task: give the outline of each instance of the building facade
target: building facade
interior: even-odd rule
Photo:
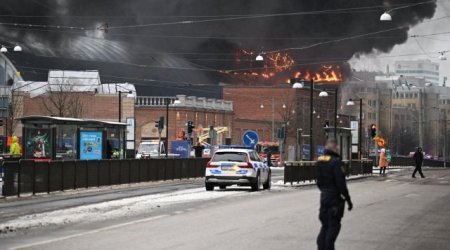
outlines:
[[[284,159],[288,159],[292,160],[300,157],[301,151],[298,142],[302,145],[309,145],[310,125],[310,92],[308,88],[304,89],[292,89],[292,85],[281,85],[279,86],[225,86],[223,91],[224,99],[233,100],[235,116],[232,134],[232,143],[237,144],[242,144],[242,138],[246,130],[252,130],[258,133],[260,141],[271,142],[279,142],[277,135],[278,129],[285,125],[286,131],[286,139],[284,145]],[[314,90],[313,121],[313,139],[316,151],[318,150],[317,146],[322,147],[325,142],[325,136],[324,127],[327,121],[330,126],[334,126],[334,98],[331,94],[329,97],[319,97],[320,89]],[[298,129],[302,131],[298,134]],[[302,136],[298,139],[298,135]]]
[[[138,96],[135,103],[136,125],[136,146],[143,140],[153,140],[159,138],[158,130],[155,126],[155,123],[160,117],[164,117],[169,126],[165,126],[161,134],[161,138],[166,139],[166,131],[168,128],[168,142],[178,139],[183,139],[188,137],[186,129],[186,125],[188,121],[192,121],[195,127],[191,138],[195,144],[198,142],[205,144],[211,143],[209,132],[210,128],[214,128],[216,132],[216,137],[213,144],[225,144],[232,135],[233,120],[234,116],[233,109],[233,102],[216,99],[179,95],[175,97],[164,97]],[[169,106],[166,105],[166,99],[169,99]]]
[[[422,78],[427,82],[435,86],[439,86],[439,64],[432,62],[429,60],[414,60],[410,61],[395,61],[395,75],[400,76]]]

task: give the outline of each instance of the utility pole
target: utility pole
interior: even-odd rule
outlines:
[[[274,136],[275,132],[275,101],[273,96],[272,98],[272,142],[275,142],[275,134]]]
[[[419,92],[419,100],[420,104],[419,111],[419,147],[423,147],[424,146],[423,143],[423,107],[424,102],[423,99],[423,94],[421,89]]]
[[[444,168],[446,168],[447,152],[447,122],[448,124],[447,117],[447,107],[445,107],[444,112],[444,139],[443,152]]]
[[[168,153],[169,145],[168,147],[169,140],[168,135],[169,137],[169,109],[170,99],[168,98],[165,99],[166,103],[166,130],[165,147],[165,155],[167,159],[168,157]]]
[[[310,161],[313,161],[314,159],[314,154],[315,152],[313,142],[313,123],[314,117],[313,119],[314,105],[314,81],[312,78],[310,81]]]

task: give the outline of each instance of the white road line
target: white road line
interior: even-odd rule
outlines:
[[[140,223],[147,222],[159,219],[170,216],[168,215],[159,215],[161,216],[156,216],[148,218],[132,221],[114,225],[102,228],[84,232],[66,236],[61,237],[39,242],[8,248],[11,250],[15,250],[28,248],[52,243],[65,240],[83,236],[93,234],[110,230],[126,226]]]

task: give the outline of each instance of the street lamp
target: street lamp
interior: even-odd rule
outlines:
[[[17,52],[21,52],[22,51],[22,47],[18,45],[16,45],[13,49],[13,51]]]
[[[328,97],[329,95],[326,91],[322,90],[319,94],[319,97]]]
[[[255,59],[257,61],[264,61],[264,57],[260,54],[258,54]]]
[[[334,91],[335,98],[334,99],[334,134],[334,138],[337,139],[337,127],[338,111],[337,105],[338,107],[338,88],[335,88]],[[323,90],[319,93],[319,97],[328,97],[329,95],[327,91]]]
[[[314,155],[313,136],[313,124],[314,119],[313,115],[314,109],[313,110],[314,104],[314,81],[312,78],[310,81],[310,160],[313,161],[314,159]],[[299,81],[298,82],[296,78],[295,81],[295,82],[292,87],[292,88],[296,89],[300,89],[303,88],[306,82],[307,81],[303,79]]]
[[[120,123],[122,119],[122,93],[127,93],[128,95],[128,96],[132,94],[132,91],[131,90],[127,91],[120,91],[119,89],[118,93],[119,99],[119,113],[118,122]]]
[[[300,89],[304,87],[304,84],[300,82],[296,81],[295,82],[292,87],[292,88],[296,89]]]
[[[392,17],[388,12],[389,11],[384,12],[380,17],[380,21],[392,21]]]
[[[359,129],[358,136],[358,143],[359,159],[362,159],[362,149],[361,151],[362,143],[362,109],[363,101],[361,97],[359,100],[360,105],[359,116],[359,126],[358,131]],[[353,106],[355,105],[355,101],[351,99],[349,99],[346,104],[348,106]]]
[[[4,53],[8,52],[8,49],[4,46],[2,46],[0,50],[0,52]]]
[[[273,143],[275,140],[275,100],[273,96],[272,98],[272,106],[271,104],[272,111],[271,109],[272,115],[272,129],[271,134]],[[263,109],[265,108],[264,104],[262,103],[261,102],[260,108]],[[285,109],[287,108],[286,104],[283,103],[282,108]],[[294,113],[295,113],[295,110],[291,111]]]

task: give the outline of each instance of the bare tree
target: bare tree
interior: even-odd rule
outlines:
[[[74,84],[71,84],[67,79],[65,84],[64,82],[48,85],[46,94],[41,96],[40,98],[43,106],[50,115],[62,117],[73,117],[78,118],[82,116],[84,109],[84,103],[82,99],[82,92],[75,92]]]
[[[10,102],[8,108],[8,116],[6,120],[7,134],[8,135],[13,135],[16,129],[19,122],[17,119],[21,117],[23,113],[23,95],[13,89],[11,91]]]

